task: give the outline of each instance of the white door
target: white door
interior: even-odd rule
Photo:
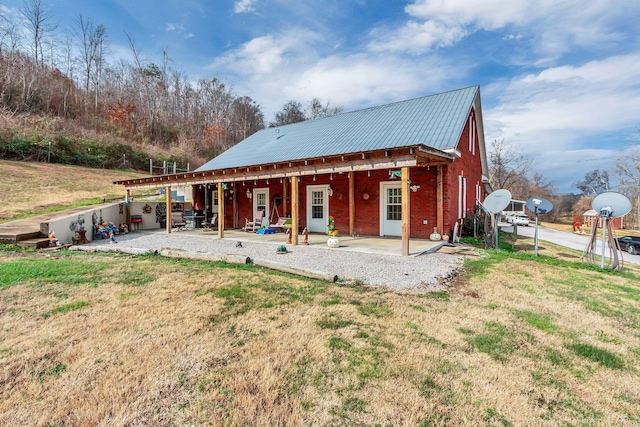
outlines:
[[[328,185],[315,185],[313,186],[307,186],[307,228],[309,232],[321,232],[323,233],[327,231],[328,213]]]
[[[380,212],[380,236],[402,236],[402,205],[401,182],[381,182]]]
[[[212,213],[218,213],[218,192],[217,190],[213,190],[211,194],[212,194],[212,204],[211,202],[212,209]]]
[[[258,211],[263,211],[263,213],[261,225],[265,227],[269,225],[268,220],[270,212],[269,211],[270,208],[269,203],[269,188],[254,188],[253,191],[253,215],[255,220]]]

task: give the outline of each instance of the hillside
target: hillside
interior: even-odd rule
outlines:
[[[64,165],[0,160],[0,218],[0,223],[6,222],[28,216],[60,210],[64,208],[101,202],[105,199],[120,198],[124,196],[123,187],[112,184],[114,180],[129,178],[141,177],[146,175],[137,172],[122,170],[115,170],[95,169]]]

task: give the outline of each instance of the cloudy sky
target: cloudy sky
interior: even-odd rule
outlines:
[[[73,27],[79,13],[107,26],[113,57],[129,55],[124,31],[132,35],[136,44],[148,61],[159,61],[159,51],[166,50],[177,68],[193,79],[218,77],[234,87],[236,94],[249,96],[263,107],[267,121],[290,99],[305,103],[314,96],[348,111],[480,84],[487,144],[503,137],[514,149],[533,158],[537,169],[562,192],[576,192],[573,183],[595,168],[606,168],[613,175],[615,159],[634,144],[640,144],[640,1],[636,0],[222,0],[41,0],[61,27]],[[0,0],[4,12],[19,8],[22,0]]]

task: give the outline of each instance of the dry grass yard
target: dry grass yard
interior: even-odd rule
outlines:
[[[640,425],[640,272],[612,273],[585,266],[567,251],[537,258],[526,252],[486,252],[466,263],[466,271],[447,292],[423,295],[401,295],[358,286],[348,287],[303,279],[252,267],[133,256],[60,252],[48,255],[5,250],[0,253],[0,425],[67,426],[163,426],[167,425],[224,426],[559,426]],[[523,248],[530,241],[519,239]]]
[[[112,184],[113,180],[141,177],[145,175],[129,171],[85,168],[73,166],[42,163],[35,163],[0,160],[0,223],[35,215],[48,213],[57,210],[91,204],[100,203],[105,199],[125,197],[122,187]]]

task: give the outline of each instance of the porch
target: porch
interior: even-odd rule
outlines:
[[[340,235],[340,247],[331,249],[327,245],[327,235],[320,233],[309,233],[308,238],[308,246],[327,250],[401,256],[402,252],[401,237],[352,236]],[[223,240],[246,242],[270,243],[285,246],[287,237],[286,233],[260,234],[225,228]],[[423,239],[410,239],[410,249],[409,256],[417,256],[427,252],[435,252],[447,242],[443,241],[434,241]],[[206,231],[202,229],[194,229],[179,232],[175,231],[171,234],[191,235],[203,237],[209,236],[215,239],[219,239],[217,231]],[[298,245],[303,242],[304,236],[298,234]],[[156,232],[166,232],[160,229]],[[290,250],[292,245],[287,245]]]

